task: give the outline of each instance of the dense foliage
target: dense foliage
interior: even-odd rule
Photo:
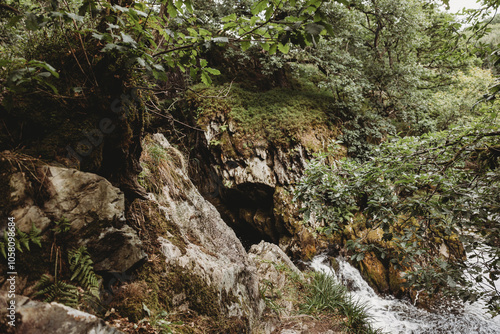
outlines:
[[[499,295],[494,286],[500,272],[499,261],[500,197],[499,143],[500,138],[498,112],[492,111],[466,124],[448,130],[416,137],[393,138],[376,149],[369,161],[361,163],[351,159],[344,159],[332,165],[326,164],[324,157],[319,157],[312,162],[298,189],[300,197],[307,205],[306,217],[314,213],[314,220],[324,222],[322,230],[327,233],[342,232],[357,214],[362,216],[367,228],[375,231],[380,230],[383,235],[379,242],[369,242],[365,236],[348,243],[354,253],[353,259],[363,259],[363,252],[375,250],[401,268],[408,269],[406,277],[410,286],[434,291],[437,286],[447,286],[452,289],[457,288],[464,299],[475,300],[482,294],[486,294],[492,309],[498,312]],[[471,288],[475,281],[489,286],[487,292]],[[447,245],[448,258],[438,256],[441,244]],[[464,257],[457,240],[461,241],[468,255],[468,263]]]
[[[262,93],[257,86],[248,94],[244,81],[232,92],[242,103],[233,110],[233,118],[256,135],[266,134],[288,144],[281,127],[302,129],[302,123],[332,122],[342,130],[331,151],[314,159],[297,189],[297,197],[304,203],[306,221],[323,234],[342,234],[354,221],[363,223],[366,228],[383,234],[375,243],[364,236],[347,243],[354,260],[362,260],[364,252],[372,251],[406,272],[407,285],[433,293],[437,281],[441,290],[470,301],[484,296],[493,312],[499,313],[500,296],[494,285],[500,273],[500,168],[500,134],[497,105],[493,101],[500,90],[500,83],[491,79],[498,62],[486,52],[496,48],[497,37],[488,33],[487,24],[498,25],[495,20],[485,20],[485,10],[468,12],[470,28],[463,27],[454,16],[443,12],[437,5],[448,1],[386,0],[258,0],[234,1],[168,0],[62,0],[58,1],[6,0],[0,2],[0,140],[0,149],[21,150],[26,147],[42,157],[55,160],[66,155],[65,146],[78,134],[86,134],[116,109],[123,113],[111,119],[119,130],[106,138],[103,151],[79,148],[71,157],[91,156],[94,160],[80,168],[99,172],[105,176],[120,174],[105,164],[126,168],[135,179],[140,171],[124,163],[140,156],[140,143],[149,117],[167,117],[170,109],[158,109],[155,103],[166,95],[171,105],[193,84],[211,85],[215,76],[222,74],[218,82],[230,87],[232,73],[226,64],[259,63],[255,70],[264,82],[280,69],[308,83],[291,88],[290,79],[276,80],[275,86],[288,84],[287,95],[294,89],[304,89],[291,100],[279,90]],[[484,0],[485,7],[498,8],[499,0]],[[117,177],[114,183],[121,187],[130,180]],[[67,131],[56,138],[52,134],[55,128]],[[339,146],[349,155],[331,163],[340,156]],[[489,104],[476,104],[483,94]],[[477,290],[475,284],[487,285],[487,290]],[[116,159],[117,146],[125,152]],[[253,72],[239,81],[252,80]],[[293,112],[282,111],[287,103]],[[321,107],[326,113],[311,113]],[[119,107],[111,102],[117,96]]]

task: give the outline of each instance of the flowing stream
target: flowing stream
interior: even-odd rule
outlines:
[[[350,287],[351,293],[362,302],[367,304],[369,308],[368,313],[373,317],[372,323],[375,328],[379,328],[385,333],[397,334],[402,333],[421,334],[425,333],[482,334],[500,334],[500,316],[492,318],[487,314],[480,302],[465,306],[463,312],[459,314],[436,314],[418,308],[407,301],[377,295],[373,289],[363,279],[359,271],[343,259],[338,258],[339,268],[337,273],[329,266],[326,255],[317,255],[309,265],[316,271],[321,271],[334,276],[340,282]]]

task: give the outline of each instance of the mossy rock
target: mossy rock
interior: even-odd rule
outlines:
[[[203,128],[207,127],[212,120],[231,127],[234,133],[230,134],[225,130],[220,132],[217,138],[214,138],[229,158],[237,152],[245,157],[254,153],[251,145],[257,141],[262,140],[270,143],[274,146],[288,148],[299,142],[313,152],[324,150],[323,144],[326,139],[338,136],[340,132],[338,126],[332,123],[329,115],[333,97],[327,92],[322,92],[315,88],[307,86],[300,86],[295,89],[285,88],[275,88],[265,91],[250,91],[237,84],[233,84],[227,99],[208,98],[203,96],[216,96],[221,89],[229,89],[228,85],[210,88],[193,87],[198,93],[190,93],[186,98],[185,109],[190,109],[197,121],[197,125]]]
[[[377,258],[375,254],[370,252],[364,254],[365,255],[363,260],[359,262],[360,270],[363,275],[367,280],[370,285],[376,288],[376,290],[382,293],[388,293],[390,290],[388,279],[388,274],[387,270],[381,261]]]
[[[180,307],[188,318],[179,317],[179,320],[197,323],[203,323],[207,328],[209,333],[238,333],[245,332],[248,325],[248,320],[238,318],[230,319],[225,316],[224,308],[238,300],[234,295],[225,292],[221,293],[214,287],[206,283],[202,278],[188,270],[175,265],[164,265],[164,257],[160,256],[155,263],[149,262],[139,269],[136,280],[139,284],[147,286],[147,291],[140,300],[138,299],[131,305],[114,305],[121,310],[131,319],[140,319],[145,316],[143,304],[154,313],[163,310],[175,313]],[[190,312],[185,312],[188,308]]]
[[[146,200],[136,199],[131,204],[127,213],[127,218],[130,225],[143,231],[140,236],[145,246],[147,252],[151,254],[156,254],[161,246],[158,240],[159,236],[169,240],[173,244],[180,249],[181,253],[185,255],[187,243],[184,238],[180,229],[176,224],[169,220],[156,202]]]

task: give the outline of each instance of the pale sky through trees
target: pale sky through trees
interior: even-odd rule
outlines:
[[[469,8],[480,8],[481,4],[476,2],[475,0],[450,0],[449,2],[450,8],[449,12],[450,11],[451,13],[455,13],[462,10],[464,7]]]

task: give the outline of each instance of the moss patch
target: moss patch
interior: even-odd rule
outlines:
[[[136,199],[130,206],[127,215],[127,219],[130,225],[135,227],[138,231],[139,235],[145,246],[145,249],[148,254],[156,254],[160,247],[158,236],[167,239],[180,249],[184,255],[187,244],[178,226],[168,219],[157,203],[150,201]]]
[[[198,87],[197,93],[189,94],[186,98],[188,108],[194,111],[199,126],[205,127],[213,120],[222,120],[218,136],[212,140],[212,145],[221,147],[226,156],[231,157],[236,151],[245,156],[245,151],[252,150],[255,143],[260,141],[272,143],[277,146],[288,147],[295,143],[301,143],[307,148],[317,152],[321,141],[316,137],[328,134],[330,138],[339,135],[337,128],[331,120],[331,106],[334,99],[330,93],[320,91],[316,88],[305,85],[298,85],[294,88],[274,88],[264,92],[244,90],[239,84],[233,84],[229,93],[226,98],[205,96],[217,96],[221,90],[229,90],[229,85],[225,85],[202,90]],[[228,131],[233,131],[231,140],[228,140]],[[234,143],[234,149],[228,145],[230,141]]]
[[[169,321],[181,321],[186,324],[179,333],[199,333],[199,329],[203,328],[207,333],[240,333],[245,332],[248,325],[245,320],[225,318],[222,311],[225,303],[235,302],[236,297],[230,294],[221,294],[213,287],[209,285],[200,277],[178,266],[164,266],[165,258],[161,254],[157,261],[148,263],[138,270],[136,282],[140,286],[146,286],[148,290],[142,290],[142,298],[120,299],[125,304],[112,304],[131,320],[136,319],[140,320],[145,316],[143,304],[154,313],[164,310],[173,315]],[[177,312],[180,307],[184,312]]]

